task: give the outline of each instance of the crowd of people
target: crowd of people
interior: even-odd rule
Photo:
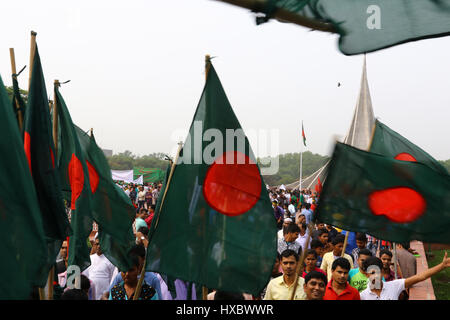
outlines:
[[[415,284],[450,266],[450,259],[445,255],[443,262],[421,274],[417,274],[416,259],[408,243],[396,244],[397,270],[393,268],[393,244],[362,233],[348,232],[315,220],[314,214],[320,194],[308,190],[293,190],[279,189],[268,189],[278,230],[277,235],[277,255],[271,278],[266,287],[258,297],[249,294],[209,290],[208,300],[355,300],[408,300],[408,290]],[[133,228],[136,238],[136,244],[128,253],[133,266],[128,270],[119,270],[103,254],[99,240],[95,236],[91,244],[90,255],[91,265],[82,272],[80,289],[70,289],[67,285],[67,243],[64,241],[56,267],[57,280],[55,287],[60,299],[111,300],[130,300],[134,298],[144,263],[149,231],[158,197],[161,190],[161,184],[146,184],[142,185],[126,184],[119,185],[129,197],[136,210],[136,217]],[[154,272],[145,272],[139,295],[140,300],[189,300],[202,299],[199,288],[193,283],[171,278]]]
[[[397,264],[393,262],[393,244],[363,233],[348,232],[314,220],[314,212],[320,195],[310,190],[292,191],[283,188],[269,190],[278,230],[278,254],[271,278],[262,298],[268,300],[408,300],[409,288],[450,266],[450,258],[445,254],[442,263],[417,275],[416,258],[409,242],[395,244]]]

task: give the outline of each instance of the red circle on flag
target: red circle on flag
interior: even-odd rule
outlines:
[[[395,187],[373,192],[369,195],[368,204],[373,214],[378,215],[384,215],[390,220],[397,223],[408,223],[416,220],[426,211],[426,202],[422,195],[413,189],[406,187]]]
[[[248,156],[238,151],[227,151],[215,159],[214,163],[210,166],[206,174],[203,185],[203,194],[206,201],[213,209],[228,216],[235,216],[243,214],[249,210],[259,201],[262,183],[258,167]]]
[[[407,153],[398,153],[400,154],[396,155],[394,159],[404,161],[418,162],[417,161],[411,154]]]

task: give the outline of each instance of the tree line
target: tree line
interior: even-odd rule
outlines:
[[[166,170],[168,163],[166,154],[160,153],[154,153],[142,156],[135,156],[132,152],[127,150],[127,151],[108,157],[110,167],[114,170],[128,170],[135,167],[156,168]],[[263,176],[264,182],[271,186],[291,183],[299,179],[300,165],[300,153],[287,153],[278,156],[279,168],[277,173],[273,175],[267,175]],[[302,166],[303,168],[302,177],[307,177],[322,167],[330,158],[307,151],[303,153]],[[262,163],[269,163],[275,160],[272,158],[265,158],[261,159],[257,159],[259,165],[263,167]],[[438,161],[450,172],[450,160]]]

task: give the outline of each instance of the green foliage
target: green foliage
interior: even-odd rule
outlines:
[[[11,86],[5,86],[6,92],[7,90],[8,97],[12,102],[13,92],[13,87]],[[29,93],[25,90],[19,89],[19,91],[25,103],[27,102],[28,94]]]
[[[164,170],[167,168],[168,162],[165,158],[165,154],[161,153],[154,153],[138,157],[128,150],[124,152],[114,155],[108,159],[111,169],[116,170],[128,170],[135,167],[154,168],[158,168]],[[288,153],[279,156],[279,169],[277,174],[263,176],[265,183],[272,186],[291,183],[299,179],[300,155],[299,153]],[[303,153],[303,171],[302,176],[306,178],[324,165],[330,158],[307,151]],[[258,163],[261,167],[265,167],[261,163],[262,159],[266,163],[274,160],[271,158],[265,158],[261,159],[258,159]],[[440,161],[447,169],[450,173],[450,159],[445,161]]]
[[[108,157],[108,161],[110,166],[112,170],[130,170],[135,167],[154,168],[158,168],[163,170],[167,169],[168,161],[164,160],[165,155],[161,153],[154,153],[138,157],[131,152],[127,150],[125,152],[121,153]]]
[[[431,277],[431,279],[435,295],[437,300],[450,300],[450,268],[448,268]],[[446,250],[436,250],[432,252],[432,258],[428,260],[428,267],[431,268],[441,263],[443,259]],[[450,163],[450,159],[445,162]]]
[[[300,167],[300,153],[288,153],[279,156],[279,169],[277,174],[263,176],[265,183],[271,186],[291,183],[299,179]],[[329,158],[318,154],[314,154],[309,151],[303,152],[302,167],[303,165],[302,177],[307,177],[323,166]],[[267,163],[267,161],[274,161],[272,158],[257,159],[261,167],[264,167],[261,162]]]

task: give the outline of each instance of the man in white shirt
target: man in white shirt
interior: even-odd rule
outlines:
[[[360,293],[361,300],[398,300],[400,293],[407,288],[411,287],[417,283],[427,279],[448,267],[450,267],[450,258],[447,258],[447,251],[445,254],[442,263],[421,273],[405,279],[399,279],[382,283],[382,274],[381,272],[383,265],[382,261],[376,257],[370,257],[363,262],[366,276],[369,277],[368,286],[365,290]]]
[[[282,229],[278,231],[277,236],[278,240],[280,240],[284,239],[283,230],[286,227],[290,224],[293,223],[292,219],[288,218],[286,218],[283,223],[283,227]]]
[[[308,248],[305,247],[306,245],[307,240],[309,236],[309,231],[305,222],[304,222],[300,224],[296,224],[299,226],[300,230],[300,232],[298,237],[296,240],[301,246],[302,247],[302,251],[305,251],[305,253],[307,249],[310,249],[310,243],[308,244]]]
[[[94,240],[93,248],[94,247],[96,253],[90,255],[91,265],[82,273],[91,280],[94,284],[96,289],[95,296],[95,300],[100,300],[104,292],[107,291],[115,270],[115,266],[104,256],[101,250],[98,238]]]

